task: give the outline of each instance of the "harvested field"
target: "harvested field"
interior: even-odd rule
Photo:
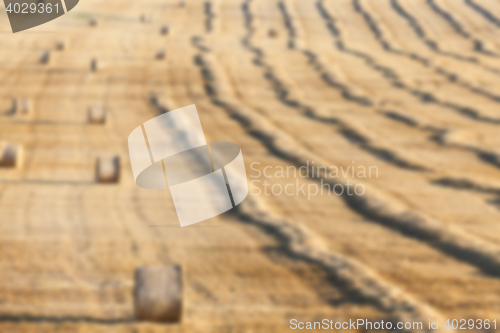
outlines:
[[[446,319],[497,319],[500,314],[500,62],[500,2],[482,0],[148,0],[85,0],[63,17],[33,29],[12,35],[5,11],[0,11],[0,146],[22,147],[22,154],[0,153],[0,332],[289,332],[291,319],[307,321],[364,319],[374,321],[423,322],[425,332],[429,319],[445,324]],[[159,114],[195,103],[207,141],[234,142],[242,148],[251,193],[237,208],[207,221],[181,229],[169,190],[144,190],[135,185],[129,160],[127,136],[139,125]],[[182,266],[183,281],[182,318],[179,323],[147,323],[134,319],[134,273],[139,266]],[[348,183],[364,190],[362,195],[319,190],[342,188]],[[308,177],[276,172],[293,169],[316,174]],[[272,192],[290,186],[294,195]],[[370,176],[359,176],[358,170],[370,170]],[[342,171],[332,178],[332,166]]]

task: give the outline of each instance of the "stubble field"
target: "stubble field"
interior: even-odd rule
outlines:
[[[12,35],[4,10],[0,15],[0,139],[25,146],[24,166],[17,169],[0,168],[0,332],[286,332],[293,317],[301,321],[359,319],[426,322],[430,319],[496,319],[500,313],[500,110],[500,43],[500,2],[488,0],[227,0],[187,1],[185,7],[173,0],[85,0],[72,12],[46,25]],[[271,184],[321,184],[319,178],[258,178],[251,165],[278,167],[300,166],[377,167],[379,177],[359,178],[349,174],[325,179],[331,186],[349,181],[366,187],[363,196],[335,195],[256,195],[256,187],[237,209],[200,224],[181,229],[169,192],[136,187],[129,163],[127,137],[135,127],[161,113],[195,103],[208,141],[229,141],[241,146],[249,180],[266,180]],[[133,317],[133,273],[136,266],[181,264],[184,270],[184,312],[181,324],[137,323]],[[119,185],[95,183],[95,158],[101,154],[119,154],[123,171]],[[29,120],[10,114],[12,98],[28,98],[33,102],[34,115]],[[87,124],[87,107],[104,104],[108,112],[106,125]],[[40,53],[51,49],[50,64],[39,64]],[[93,57],[106,65],[94,73],[89,68]],[[65,51],[54,50],[54,44],[62,39],[68,43]],[[154,59],[159,48],[167,51],[165,60]],[[171,28],[167,37],[158,33],[165,23]],[[88,26],[89,18],[96,17],[97,27]],[[151,17],[142,23],[140,15]]]

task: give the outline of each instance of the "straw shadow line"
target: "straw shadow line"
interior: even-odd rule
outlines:
[[[131,323],[136,320],[132,317],[114,318],[110,319],[93,317],[85,316],[65,316],[61,317],[49,316],[39,316],[27,315],[19,314],[21,315],[16,315],[0,314],[0,322],[13,322],[15,323],[20,322],[43,323],[52,323],[83,322],[99,324],[111,325],[118,324]]]

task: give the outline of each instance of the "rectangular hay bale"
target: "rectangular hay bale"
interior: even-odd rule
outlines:
[[[177,265],[162,267],[141,267],[135,270],[134,305],[136,319],[141,321],[164,322],[180,322],[182,314],[183,295],[182,268]]]

